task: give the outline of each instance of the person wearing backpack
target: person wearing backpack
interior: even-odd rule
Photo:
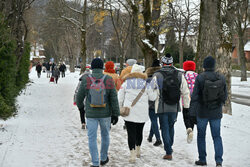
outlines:
[[[148,142],[152,142],[152,139],[155,134],[156,142],[152,145],[157,146],[158,146],[162,144],[162,143],[159,131],[158,122],[158,117],[155,113],[155,102],[153,101],[149,101],[149,115],[151,123],[150,132],[148,138],[147,137]],[[161,69],[160,62],[159,60],[155,59],[153,62],[152,66],[147,69],[145,73],[148,75],[148,79],[147,82],[150,82],[152,79],[153,74],[157,71]]]
[[[122,86],[118,93],[119,105],[121,107],[126,107],[130,108],[129,115],[122,117],[125,121],[127,132],[128,140],[128,144],[130,152],[130,156],[129,161],[131,163],[135,163],[136,157],[140,159],[141,153],[141,145],[143,138],[143,129],[146,121],[149,120],[148,109],[148,100],[154,101],[157,96],[157,90],[153,84],[152,86],[150,82],[148,85],[146,81],[147,75],[143,73],[143,69],[141,65],[133,64],[132,68],[130,73],[124,76],[125,81]]]
[[[220,132],[222,113],[222,107],[225,102],[227,98],[227,89],[226,82],[224,76],[215,71],[215,66],[216,60],[211,56],[209,56],[204,59],[203,63],[203,67],[205,71],[197,76],[191,100],[190,114],[197,117],[197,130],[198,128],[197,143],[199,156],[199,160],[194,162],[196,165],[203,166],[207,165],[206,158],[206,143],[205,139],[207,125],[209,121],[212,136],[215,150],[215,155],[216,167],[222,167],[223,158],[222,160],[223,153],[223,149],[222,140]]]
[[[80,86],[82,79],[84,75],[88,75],[92,73],[91,72],[89,68],[86,68],[85,72],[83,74],[79,79],[79,82],[76,88],[73,100],[74,101],[73,104],[76,105],[76,96],[78,92],[78,90]],[[80,117],[81,121],[82,129],[86,129],[85,113],[84,104],[82,108],[78,108],[78,109],[80,112]]]
[[[107,164],[109,162],[108,151],[110,140],[109,134],[111,122],[114,126],[118,121],[118,116],[120,115],[117,94],[114,82],[112,77],[103,74],[103,62],[100,58],[96,58],[91,62],[92,74],[90,75],[84,75],[77,93],[76,101],[78,108],[83,108],[83,103],[85,98],[86,98],[84,106],[85,106],[85,112],[87,120],[88,141],[89,145],[89,150],[91,155],[92,163],[92,167],[103,165]],[[99,155],[97,145],[97,133],[98,125],[100,125],[101,136],[101,140],[100,163],[99,160]]]
[[[185,81],[184,75],[173,66],[173,57],[168,53],[160,59],[163,65],[162,69],[157,72],[153,75],[153,80],[155,76],[156,77],[159,88],[158,98],[155,103],[155,110],[159,117],[159,119],[162,135],[164,145],[164,149],[166,153],[163,157],[163,159],[172,160],[172,146],[174,142],[174,125],[177,119],[177,113],[181,110],[181,106],[182,108],[180,97],[183,97],[184,108],[189,108],[190,102],[190,95],[186,80]]]
[[[185,72],[184,75],[185,78],[187,82],[189,90],[190,90],[190,97],[192,94],[195,83],[195,80],[198,75],[198,74],[194,72],[196,68],[196,65],[194,61],[185,61],[183,64],[183,68]],[[194,126],[196,123],[196,117],[192,116],[190,116],[189,109],[187,108],[183,108],[183,118],[186,129],[187,135],[187,142],[190,143],[192,142],[193,138],[193,130]]]

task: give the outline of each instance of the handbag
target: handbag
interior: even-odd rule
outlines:
[[[135,99],[133,101],[131,105],[131,107],[121,107],[120,110],[120,114],[123,118],[124,117],[128,116],[130,112],[130,108],[134,106],[139,100],[142,96],[145,91],[146,87],[146,85],[139,93]]]

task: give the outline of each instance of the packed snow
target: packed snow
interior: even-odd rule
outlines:
[[[79,71],[72,73],[66,72],[66,78],[59,78],[58,84],[50,83],[44,72],[39,80],[33,67],[30,76],[31,83],[28,86],[17,99],[18,108],[18,112],[16,116],[11,118],[6,121],[0,120],[0,167],[42,167],[46,166],[57,167],[62,166],[68,167],[91,166],[91,161],[88,147],[87,130],[81,130],[79,112],[77,107],[73,105],[73,96],[79,77]],[[173,147],[174,151],[172,161],[163,160],[162,158],[165,153],[163,146],[157,147],[153,146],[154,140],[151,144],[146,140],[150,129],[150,121],[147,122],[144,129],[144,139],[142,145],[142,155],[140,159],[137,158],[135,164],[129,164],[128,160],[129,156],[129,150],[127,142],[127,134],[123,127],[124,120],[120,117],[117,125],[112,126],[110,135],[111,139],[109,154],[110,162],[105,166],[110,167],[130,167],[134,166],[145,167],[164,167],[168,166],[177,167],[194,167],[194,161],[198,159],[196,136],[197,132],[195,128],[195,136],[192,144],[187,144],[186,139],[186,134],[181,112],[179,113],[175,128],[175,142]],[[249,152],[250,144],[250,121],[250,112],[248,106],[232,103],[233,111],[233,115],[224,115],[221,128],[222,136],[224,147],[224,157],[223,167],[250,167],[250,156]],[[207,128],[207,157],[208,167],[215,167],[213,143],[209,127]],[[240,83],[240,78],[233,78],[232,83],[239,86],[236,91],[250,92],[249,82]],[[100,149],[100,134],[99,132],[98,143]]]

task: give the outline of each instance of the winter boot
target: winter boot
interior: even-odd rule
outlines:
[[[222,167],[222,163],[216,163],[216,167]]]
[[[109,158],[107,157],[108,158],[104,161],[101,161],[100,163],[102,166],[108,163],[109,162]]]
[[[155,143],[152,145],[156,146],[160,146],[162,143],[163,142],[159,139],[157,139]]]
[[[152,137],[150,135],[147,139],[148,142],[152,142]]]
[[[141,157],[140,146],[136,146],[136,157],[139,158]]]
[[[187,131],[187,143],[191,144],[190,143],[192,142],[193,138],[193,130],[190,128],[188,128]]]
[[[203,162],[199,160],[200,161],[195,161],[195,165],[200,166],[206,166],[208,164],[205,162]]]
[[[131,163],[135,163],[136,159],[136,153],[135,149],[131,149],[133,150],[130,150],[130,157],[129,162]]]
[[[168,161],[172,160],[172,155],[166,155],[162,157],[164,158],[162,159],[170,160]]]
[[[84,122],[82,125],[82,129],[86,129],[86,124]]]

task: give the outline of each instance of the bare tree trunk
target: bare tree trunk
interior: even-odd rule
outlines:
[[[81,73],[80,71],[81,75],[86,69],[86,49],[87,51],[86,42],[86,29],[87,19],[86,21],[87,17],[87,0],[84,0],[84,4],[82,18],[83,16],[83,22],[81,32],[81,42],[82,46],[81,51],[81,60],[82,58],[81,67]]]
[[[226,79],[227,88],[228,96],[227,100],[226,101],[225,105],[223,109],[223,113],[228,113],[226,114],[232,115],[231,97],[231,73],[232,69],[231,62],[231,54],[230,50],[231,48],[231,44],[225,44],[220,46],[222,46],[222,49],[221,47],[220,52],[218,54],[220,58],[217,63],[219,64],[218,69],[218,71],[224,75]]]
[[[231,102],[231,57],[230,52],[231,44],[223,43],[221,36],[222,36],[221,29],[222,31],[222,26],[220,16],[220,10],[221,0],[201,0],[200,18],[200,22],[198,42],[197,55],[196,54],[197,69],[198,73],[202,73],[202,67],[204,58],[207,56],[212,56],[216,59],[217,63],[217,67],[216,67],[221,73],[225,75],[227,84],[228,98],[224,111],[225,112],[229,114],[232,114]]]
[[[241,81],[247,81],[246,62],[245,54],[244,52],[244,48],[243,35],[244,35],[242,30],[241,27],[238,27],[238,33],[239,49],[238,47],[239,51],[238,49],[239,56],[238,54],[240,60],[241,72]]]
[[[178,41],[179,45],[179,64],[181,69],[183,66],[183,52],[184,48],[183,47],[183,43],[181,35],[181,32],[179,32],[179,43]]]
[[[220,6],[221,0],[201,0],[200,11],[200,22],[199,31],[198,42],[197,53],[195,58],[197,66],[197,72],[200,73],[203,71],[203,66],[202,66],[204,58],[207,56],[211,56],[215,58],[217,58],[217,53],[220,43],[220,31],[221,33],[220,24]]]

